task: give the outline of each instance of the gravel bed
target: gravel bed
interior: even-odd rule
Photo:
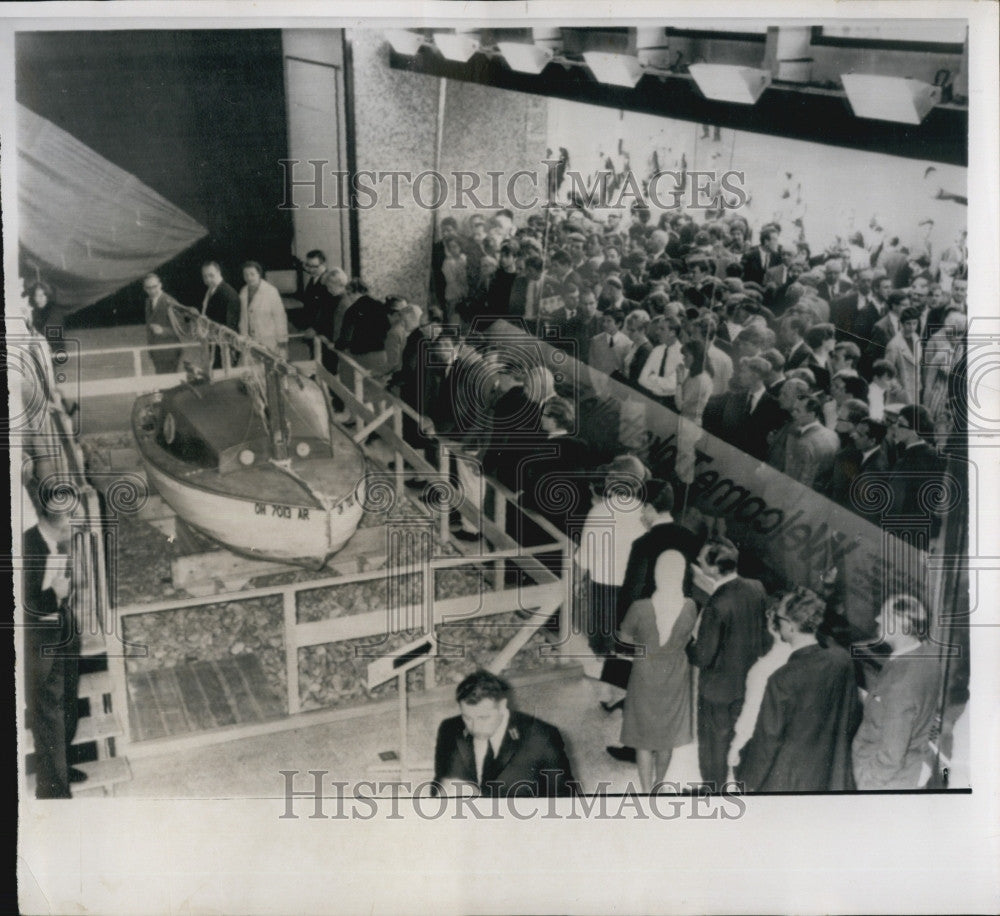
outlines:
[[[125,641],[147,647],[145,657],[130,658],[125,664],[129,673],[172,667],[197,661],[215,660],[238,654],[252,654],[258,657],[265,672],[270,690],[282,699],[285,695],[286,685],[282,602],[279,595],[270,598],[227,602],[174,611],[135,615],[123,619]]]
[[[302,648],[299,652],[299,693],[302,710],[355,706],[396,696],[398,691],[395,678],[370,690],[366,687],[367,667],[375,658],[419,637],[420,631],[409,631],[397,635],[359,639]],[[436,685],[456,684],[466,675],[490,662],[498,650],[513,638],[520,623],[515,612],[495,615],[465,624],[455,624],[436,628],[437,638],[449,644],[440,650],[450,655],[435,658]],[[551,667],[553,661],[540,655],[539,649],[545,644],[544,636],[539,631],[514,658],[509,670],[517,673]],[[407,674],[407,690],[423,690],[425,666],[420,666]]]

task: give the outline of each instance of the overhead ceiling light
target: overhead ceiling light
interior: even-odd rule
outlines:
[[[400,29],[394,29],[385,31],[385,38],[390,44],[393,50],[397,53],[407,55],[415,55],[426,42],[422,35],[408,30]]]
[[[541,73],[554,57],[552,49],[535,45],[511,42],[499,42],[498,48],[509,66],[515,71],[537,75]]]
[[[941,100],[941,88],[919,80],[889,76],[862,74],[843,74],[841,78],[853,112],[858,117],[917,125],[921,123],[928,113]]]
[[[458,34],[436,33],[434,37],[434,43],[447,60],[459,62],[467,62],[479,50],[480,46],[478,39],[468,34]]]
[[[634,88],[643,74],[643,68],[638,58],[620,54],[600,52],[586,52],[582,55],[587,65],[600,83],[630,88]]]
[[[699,63],[690,65],[689,72],[703,94],[709,99],[740,104],[755,104],[764,90],[771,83],[771,75],[769,71],[736,65]]]

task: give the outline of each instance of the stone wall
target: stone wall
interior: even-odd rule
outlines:
[[[352,49],[355,140],[358,170],[405,170],[415,175],[434,168],[440,89],[440,79],[389,68],[389,47],[379,31],[353,29],[346,33]],[[547,99],[453,80],[446,83],[440,164],[442,172],[474,171],[484,176],[484,189],[490,184],[485,174],[489,169],[510,174],[522,169],[539,170],[546,151]],[[422,305],[427,300],[434,214],[413,204],[408,183],[400,182],[402,209],[388,210],[381,204],[358,213],[362,275],[377,296],[401,294]],[[507,207],[506,181],[502,181],[495,208]],[[456,198],[452,190],[440,217],[452,212],[450,204]],[[425,198],[434,197],[434,185],[420,185]],[[452,213],[461,220],[474,212],[469,209]],[[480,193],[479,198],[489,205],[489,194]],[[388,193],[388,180],[381,187]],[[519,192],[528,185],[518,184]]]

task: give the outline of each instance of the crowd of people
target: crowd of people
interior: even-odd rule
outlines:
[[[588,581],[575,615],[607,673],[624,665],[625,673],[601,678],[611,687],[602,705],[614,711],[614,683],[625,688],[622,746],[608,748],[616,758],[635,760],[645,789],[662,779],[674,749],[693,738],[691,684],[698,668],[697,732],[702,779],[717,786],[734,777],[754,791],[821,791],[857,788],[916,788],[929,778],[928,745],[940,672],[917,648],[927,636],[928,611],[912,596],[897,595],[882,609],[910,639],[902,648],[882,639],[884,658],[911,657],[914,664],[884,664],[882,677],[853,662],[831,627],[828,596],[806,589],[769,596],[758,581],[737,575],[738,546],[709,535],[702,520],[687,528],[671,515],[691,478],[678,458],[657,465],[645,420],[650,404],[661,406],[877,525],[882,521],[856,494],[862,474],[889,484],[894,515],[914,514],[921,484],[941,478],[950,449],[959,447],[953,405],[966,328],[966,263],[951,250],[936,261],[926,250],[909,252],[893,237],[869,241],[852,233],[843,248],[813,255],[803,240],[782,248],[782,227],[768,223],[754,234],[738,214],[697,225],[686,213],[667,214],[654,226],[648,210],[599,222],[580,209],[554,210],[517,225],[511,212],[440,221],[426,308],[390,296],[379,316],[379,338],[347,352],[379,354],[363,363],[428,420],[403,432],[434,460],[438,436],[461,445],[452,472],[471,500],[481,499],[480,474],[491,475],[562,532],[582,534],[576,563]],[[317,306],[304,323],[329,340],[345,342],[347,278],[312,252]],[[863,686],[877,691],[888,671],[909,686],[893,688],[896,703],[910,690],[920,714],[873,726],[876,710],[891,717],[881,697],[862,714]],[[554,376],[552,359],[496,335],[498,319],[522,328],[574,359],[579,371]],[[689,578],[696,564],[717,589],[699,612]],[[455,514],[453,536],[478,541],[477,526]],[[528,525],[515,532],[523,540],[538,536]],[[620,493],[639,480],[630,501]]]
[[[626,671],[603,681],[624,688],[622,745],[608,751],[636,762],[646,790],[662,779],[674,749],[693,738],[692,675],[699,670],[696,698],[700,768],[705,782],[718,786],[733,775],[753,791],[807,791],[923,785],[928,773],[912,762],[925,754],[936,684],[928,665],[885,663],[875,689],[892,673],[893,703],[922,694],[901,725],[889,703],[860,705],[858,685],[868,683],[830,629],[827,597],[806,589],[768,596],[760,582],[737,574],[740,547],[711,532],[700,515],[674,519],[674,504],[686,505],[694,450],[658,462],[647,411],[665,406],[699,436],[707,432],[876,525],[885,520],[857,495],[865,479],[885,482],[897,517],[928,511],[918,492],[942,477],[949,452],[962,448],[958,416],[966,319],[967,265],[963,239],[945,252],[910,250],[885,234],[850,233],[844,245],[814,254],[800,232],[792,244],[775,222],[753,230],[739,213],[714,212],[700,224],[682,210],[658,218],[642,207],[600,218],[581,207],[551,208],[517,224],[511,211],[439,221],[425,305],[392,294],[380,299],[315,249],[303,259],[302,308],[288,312],[259,262],[244,263],[240,291],[226,283],[218,262],[205,263],[203,313],[285,356],[290,325],[323,342],[321,364],[349,384],[344,353],[424,417],[422,424],[405,419],[403,436],[436,464],[443,438],[453,452],[452,473],[476,508],[483,512],[481,477],[489,474],[511,491],[515,500],[568,536],[582,536],[575,560],[588,583],[574,612],[596,656]],[[159,276],[144,278],[147,329],[157,372],[176,371],[181,353]],[[919,657],[930,614],[917,599],[900,594],[882,608],[914,639],[900,648],[886,639],[888,658]],[[509,344],[495,329],[513,324],[566,356],[557,378],[551,349]],[[468,514],[454,514],[453,536],[477,542],[482,534]],[[690,582],[697,565],[715,586],[699,610]],[[544,537],[528,523],[511,532],[524,542]],[[419,490],[425,482],[414,472],[406,483]]]

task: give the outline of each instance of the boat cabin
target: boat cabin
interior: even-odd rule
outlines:
[[[163,393],[156,440],[164,449],[186,463],[227,474],[271,459],[279,431],[269,429],[270,419],[263,399],[244,378],[231,378],[212,383],[202,382],[189,383]],[[313,382],[307,380],[301,389],[295,380],[282,380],[282,398],[289,454],[293,459],[328,458],[332,456],[329,415],[323,394]]]

